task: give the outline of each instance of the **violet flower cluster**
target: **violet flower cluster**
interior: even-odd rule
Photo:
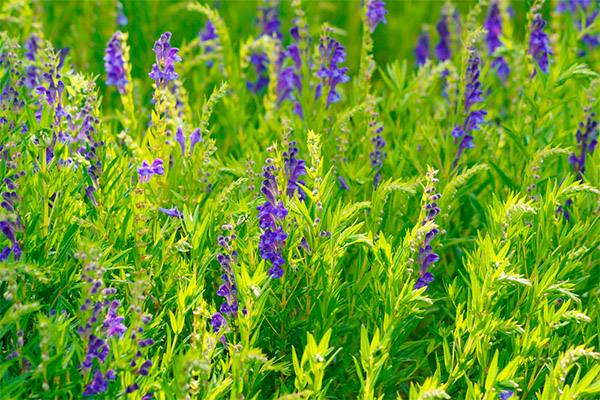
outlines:
[[[434,49],[435,54],[439,61],[443,62],[451,58],[452,54],[451,41],[452,37],[451,33],[449,29],[449,13],[447,7],[442,8],[442,14],[436,26],[436,29],[439,35],[439,41],[436,45]]]
[[[22,202],[21,198],[16,192],[18,179],[25,175],[24,171],[16,173],[10,177],[10,175],[4,178],[5,189],[2,193],[2,199],[0,205],[7,213],[7,219],[0,221],[0,230],[12,245],[4,247],[0,255],[0,262],[7,261],[12,253],[14,261],[19,261],[22,254],[22,250],[19,242],[16,237],[16,232],[22,231],[22,226],[20,218],[18,214],[17,204]],[[6,156],[7,150],[4,150],[0,156]]]
[[[544,31],[544,27],[546,26],[546,22],[539,13],[535,13],[531,27],[531,32],[529,42],[528,54],[532,55],[532,56],[543,73],[548,74],[549,72],[549,65],[551,62],[549,55],[553,54],[550,44],[550,40],[548,36]],[[534,69],[533,76],[537,73]]]
[[[587,115],[585,121],[580,123],[579,128],[576,133],[577,147],[577,153],[572,153],[568,159],[577,175],[580,180],[585,173],[585,161],[587,153],[591,154],[595,150],[598,139],[598,122],[596,119],[596,113],[591,110],[591,108],[587,110]]]
[[[375,30],[379,23],[387,24],[385,16],[387,14],[387,10],[385,8],[386,3],[382,1],[378,0],[369,0],[368,3],[368,7],[366,12],[367,22],[371,35]]]
[[[386,145],[386,142],[381,134],[384,128],[383,124],[376,122],[379,115],[376,111],[371,111],[369,125],[369,129],[372,135],[371,142],[373,145],[373,149],[369,156],[372,169],[375,171],[373,184],[375,189],[378,187],[381,181],[381,175],[380,170],[383,166],[383,162],[387,157],[387,152],[382,151]]]
[[[485,37],[488,49],[488,55],[493,58],[491,66],[495,69],[498,76],[504,81],[505,81],[510,72],[510,68],[504,56],[493,56],[497,48],[502,47],[502,44],[499,38],[502,36],[502,14],[500,9],[498,0],[495,0],[490,3],[487,16],[483,26],[487,31]]]
[[[165,32],[155,43],[153,50],[156,56],[156,63],[153,65],[151,73],[148,75],[155,80],[157,90],[158,89],[166,87],[168,83],[174,81],[178,76],[175,70],[174,63],[181,61],[181,57],[177,54],[179,50],[178,48],[172,48],[170,44],[171,34],[170,32]]]
[[[164,171],[163,162],[160,158],[156,158],[150,166],[147,160],[143,160],[142,165],[137,171],[139,176],[140,183],[148,183],[153,175],[164,175]]]
[[[433,228],[430,232],[426,234],[422,246],[419,250],[417,261],[420,268],[420,275],[415,285],[415,289],[428,288],[429,283],[433,282],[435,276],[427,270],[432,267],[435,262],[439,261],[439,256],[433,252],[431,243],[439,232],[438,228]],[[429,170],[426,175],[427,179],[427,185],[425,189],[425,196],[428,201],[424,208],[426,214],[422,224],[424,225],[432,221],[435,223],[435,217],[441,212],[436,202],[441,198],[441,194],[437,193],[434,185],[439,181],[435,176],[437,172],[433,170]]]
[[[256,208],[259,212],[258,218],[260,219],[259,226],[265,231],[260,237],[259,247],[261,258],[267,260],[271,263],[271,267],[268,271],[269,275],[274,279],[282,278],[284,271],[282,266],[285,262],[282,253],[282,249],[285,245],[287,235],[283,230],[283,221],[288,213],[282,201],[277,202],[279,192],[275,174],[277,170],[275,166],[271,164],[272,160],[268,159],[267,164],[263,169],[262,177],[264,178],[262,183],[261,190],[267,201]]]
[[[267,55],[263,53],[252,53],[250,57],[250,63],[253,66],[256,78],[256,83],[249,80],[246,82],[248,90],[254,93],[258,93],[268,86],[269,81],[268,68],[269,61]],[[282,35],[280,31],[281,23],[279,16],[279,11],[278,7],[261,6],[259,10],[258,26],[261,28],[260,37],[264,35],[281,39]]]
[[[480,78],[480,59],[475,48],[473,46],[470,50],[470,55],[467,66],[465,79],[466,83],[464,106],[464,112],[467,116],[462,126],[458,124],[453,128],[452,133],[455,143],[459,143],[459,146],[454,163],[456,165],[464,150],[468,148],[470,149],[474,148],[472,132],[481,129],[480,125],[485,123],[486,110],[470,110],[474,105],[483,101]]]
[[[335,90],[338,84],[348,82],[350,78],[347,74],[348,68],[338,66],[344,62],[347,55],[345,51],[345,47],[340,45],[341,44],[327,34],[320,38],[319,50],[321,61],[321,68],[315,73],[322,81],[317,84],[316,89],[316,98],[320,97],[324,91],[327,91],[327,108],[329,108],[330,104],[339,102],[340,98],[339,93]]]
[[[193,155],[194,148],[199,142],[203,142],[204,140],[201,135],[201,128],[196,128],[190,135],[186,136],[183,132],[182,128],[178,127],[176,132],[175,139],[179,144],[181,150],[182,156],[186,157],[186,138],[189,138],[190,144],[189,156]]]
[[[287,181],[286,193],[289,198],[293,197],[297,189],[298,193],[298,197],[300,201],[304,201],[306,199],[306,195],[303,190],[298,184],[306,185],[304,181],[299,179],[302,176],[307,174],[305,160],[299,159],[297,157],[299,151],[296,140],[288,143],[288,150],[283,153],[284,161],[284,165]]]
[[[430,38],[426,28],[423,27],[418,37],[416,45],[414,51],[417,66],[424,65],[427,60],[430,56]]]
[[[204,29],[201,30],[198,35],[203,43],[204,42],[212,41],[216,41],[218,38],[217,34],[211,21],[207,19]],[[213,52],[215,49],[212,45],[207,45],[204,49],[206,54]],[[207,67],[211,67],[215,64],[213,60],[209,60],[205,63]]]
[[[129,83],[126,76],[125,63],[123,56],[123,35],[121,31],[116,31],[108,42],[104,58],[105,64],[105,68],[107,75],[106,84],[109,86],[117,86],[120,94],[125,94],[127,84]]]

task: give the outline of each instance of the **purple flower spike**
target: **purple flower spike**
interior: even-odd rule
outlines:
[[[83,394],[84,397],[88,396],[92,396],[97,394],[106,392],[108,388],[108,381],[104,379],[102,373],[99,369],[95,369],[93,376],[92,382],[86,386],[86,388]]]
[[[315,74],[323,80],[317,85],[316,92],[318,98],[324,89],[328,87],[329,89],[327,96],[327,109],[333,103],[339,102],[340,97],[336,89],[338,84],[348,82],[350,78],[346,75],[348,68],[341,68],[337,65],[345,62],[346,54],[344,46],[341,46],[340,43],[328,36],[325,36],[320,39],[319,51],[322,62],[321,68]]]
[[[223,316],[221,313],[217,312],[218,313],[214,313],[211,317],[211,327],[213,328],[213,332],[217,332],[223,327],[227,325],[227,321]]]
[[[549,71],[549,65],[551,61],[549,57],[553,53],[550,44],[550,40],[547,34],[543,30],[547,23],[542,18],[541,14],[535,14],[534,17],[531,28],[531,34],[529,42],[529,47],[528,54],[531,54],[542,72],[548,75]],[[535,76],[536,71],[534,71],[533,76]]]
[[[451,33],[448,26],[448,16],[446,11],[442,9],[442,15],[436,26],[436,29],[439,35],[440,40],[435,47],[435,54],[439,61],[445,61],[451,58],[452,54],[451,43]]]
[[[180,145],[182,155],[185,156],[185,140],[186,136],[183,133],[183,131],[179,126],[176,131],[175,139]]]
[[[487,17],[484,23],[484,28],[488,31],[485,37],[488,48],[488,54],[493,57],[495,50],[503,45],[499,39],[502,34],[502,15],[497,0],[490,3]],[[494,57],[491,66],[496,69],[496,73],[504,82],[510,73],[510,68],[504,57]]]
[[[140,177],[140,183],[146,183],[150,181],[152,175],[164,175],[163,161],[158,158],[154,160],[153,165],[149,165],[147,161],[144,159],[142,165],[137,171]]]
[[[107,45],[104,58],[107,77],[106,82],[107,86],[116,86],[121,94],[126,94],[126,87],[129,82],[126,77],[125,64],[123,57],[123,35],[120,31],[116,31],[113,35]]]
[[[190,136],[190,153],[192,153],[193,155],[194,148],[197,143],[200,142],[204,141],[204,140],[201,135],[201,131],[200,128],[198,128],[194,130]]]
[[[299,150],[295,141],[291,141],[289,144],[288,151],[283,153],[286,176],[288,180],[286,192],[287,196],[291,198],[298,189],[298,197],[301,201],[305,201],[306,195],[298,184],[305,185],[304,181],[299,179],[301,175],[306,175],[306,164],[304,160],[296,158]]]
[[[371,0],[368,4],[368,8],[366,13],[367,19],[367,23],[370,29],[371,34],[373,33],[380,22],[386,25],[387,23],[385,16],[387,14],[387,10],[385,8],[385,2],[378,0]]]
[[[339,174],[338,178],[340,185],[341,188],[347,191],[350,191],[348,186],[346,182],[342,176],[340,175]]]
[[[514,394],[514,391],[509,390],[505,390],[499,393],[499,399],[502,400],[507,400],[511,398]]]
[[[416,64],[419,66],[423,65],[430,56],[430,39],[427,30],[423,28],[418,38],[416,46],[414,52],[416,60]]]
[[[158,210],[162,212],[168,216],[174,218],[183,218],[183,213],[180,212],[176,206],[174,208],[168,209],[163,208],[159,207]]]
[[[159,40],[155,42],[153,50],[156,56],[156,63],[153,65],[152,70],[149,76],[156,81],[156,88],[165,88],[168,82],[171,82],[178,78],[174,65],[177,62],[181,61],[181,57],[177,54],[179,50],[178,48],[172,48],[170,44],[171,32],[167,32],[162,34]]]

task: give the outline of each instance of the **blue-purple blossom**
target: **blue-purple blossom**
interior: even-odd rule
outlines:
[[[199,128],[195,129],[189,136],[186,136],[183,132],[182,128],[178,127],[176,131],[175,140],[179,143],[182,155],[185,156],[186,154],[185,150],[186,148],[186,137],[190,138],[190,150],[189,154],[192,155],[195,147],[198,142],[202,142],[204,140],[201,135],[201,129]]]
[[[158,158],[153,161],[152,166],[144,159],[142,165],[137,171],[140,177],[140,183],[148,183],[153,175],[164,175],[163,161]]]
[[[270,261],[272,265],[268,272],[273,279],[277,279],[283,276],[284,272],[282,266],[285,262],[281,250],[284,246],[287,235],[283,230],[282,223],[288,212],[283,203],[283,202],[276,203],[278,193],[277,182],[274,175],[276,170],[274,166],[269,164],[263,168],[263,175],[264,180],[262,184],[261,191],[265,196],[267,200],[263,205],[256,207],[259,212],[260,226],[265,231],[260,237],[259,247],[261,258]]]
[[[367,22],[370,30],[370,34],[374,32],[379,23],[387,24],[385,16],[387,14],[387,10],[385,8],[386,3],[382,1],[378,0],[369,0],[368,3],[368,7],[366,12]]]
[[[265,35],[270,37],[274,36],[281,40],[282,36],[280,30],[281,26],[281,22],[279,18],[279,8],[276,6],[271,7],[269,6],[259,6],[258,9],[259,13],[259,17],[257,19],[257,24],[259,27],[261,32],[260,35]]]
[[[340,175],[339,174],[338,178],[340,185],[341,188],[347,191],[350,191],[348,186],[344,178]]]
[[[92,396],[98,394],[106,392],[108,388],[108,382],[103,376],[102,372],[97,368],[96,368],[93,375],[92,381],[87,385],[85,390],[83,394],[84,397],[88,396]]]
[[[122,5],[119,1],[117,4],[117,16],[116,21],[119,26],[126,26],[128,23],[128,19],[126,15],[124,14]]]
[[[178,76],[175,70],[174,63],[181,61],[181,57],[177,54],[179,50],[178,48],[172,48],[170,44],[171,34],[170,32],[165,32],[155,43],[153,50],[156,56],[156,63],[153,65],[151,73],[148,75],[155,80],[157,89],[160,88],[165,88],[168,83],[175,80]]]
[[[216,41],[218,38],[217,34],[211,21],[207,20],[204,28],[199,33],[200,40],[203,42],[212,41]],[[210,53],[214,51],[214,47],[207,45],[204,50],[206,54]],[[207,67],[211,67],[215,64],[213,60],[209,60],[205,63]]]
[[[485,37],[488,49],[488,53],[490,57],[493,57],[492,68],[495,68],[498,75],[502,80],[506,79],[510,72],[510,68],[504,57],[500,56],[494,57],[494,53],[496,49],[502,46],[502,44],[499,38],[502,36],[502,14],[497,0],[491,2],[486,19],[483,25],[487,32]]]
[[[435,262],[439,261],[439,256],[433,252],[433,248],[430,244],[439,232],[438,228],[433,228],[425,237],[422,246],[419,250],[417,261],[419,265],[419,277],[415,285],[415,289],[428,288],[429,283],[433,282],[434,278],[433,274],[428,270]],[[429,170],[426,175],[428,183],[425,189],[425,195],[428,202],[424,207],[425,217],[422,223],[424,225],[431,222],[435,223],[435,217],[441,212],[436,202],[441,198],[441,194],[436,193],[436,189],[433,185],[440,181],[435,176],[437,171]]]
[[[227,321],[223,316],[221,313],[217,312],[211,316],[211,327],[213,328],[213,332],[217,332],[223,327],[227,325]]]
[[[289,144],[288,151],[283,153],[284,161],[284,166],[287,180],[288,180],[286,192],[287,196],[291,198],[298,189],[298,197],[302,202],[306,197],[306,195],[302,189],[298,184],[305,185],[305,181],[298,179],[302,176],[307,174],[305,161],[297,158],[298,151],[297,142],[292,140]]]
[[[320,69],[315,74],[323,80],[317,84],[316,91],[316,97],[319,97],[323,91],[327,91],[327,109],[333,103],[339,102],[340,97],[336,89],[338,84],[348,82],[350,78],[346,75],[348,68],[337,65],[345,62],[346,53],[344,47],[338,42],[326,35],[320,39],[319,50],[322,64]]]
[[[104,58],[107,77],[106,82],[107,86],[116,86],[121,94],[126,94],[126,87],[129,82],[126,77],[125,64],[123,56],[123,32],[117,31],[112,36],[107,45]]]
[[[381,175],[380,171],[383,165],[383,161],[387,158],[387,153],[383,151],[386,144],[385,140],[381,134],[384,128],[383,124],[376,122],[379,114],[373,111],[372,110],[370,117],[369,125],[368,125],[372,135],[371,142],[373,145],[373,149],[369,156],[372,169],[375,171],[373,184],[375,189],[379,186],[381,179]]]
[[[547,23],[538,12],[533,16],[533,21],[531,27],[531,31],[528,54],[532,55],[537,64],[542,72],[548,74],[549,72],[549,65],[551,61],[549,57],[553,53],[550,44],[550,40],[548,36],[543,30]],[[536,71],[532,74],[535,75]]]
[[[598,139],[598,122],[595,118],[597,114],[590,110],[586,118],[585,122],[581,122],[576,133],[577,147],[577,152],[571,154],[568,160],[572,165],[574,170],[577,174],[580,180],[585,173],[585,161],[587,153],[591,154],[595,150]]]
[[[435,54],[439,61],[446,61],[452,57],[451,40],[452,36],[448,25],[448,14],[445,8],[442,10],[442,14],[436,26],[436,29],[439,35],[439,41],[436,45],[434,49]]]
[[[36,33],[32,33],[29,40],[25,41],[24,46],[23,46],[25,50],[24,54],[27,60],[31,61],[35,61],[36,59],[37,52],[41,49],[42,41],[41,37]]]
[[[158,206],[158,210],[162,212],[168,216],[174,218],[181,218],[183,217],[183,213],[178,210],[177,206],[173,207],[175,208],[167,209],[159,207]]]
[[[514,391],[508,390],[504,390],[499,393],[499,399],[502,400],[507,400],[511,398],[514,394]]]
[[[117,315],[117,309],[120,307],[121,303],[119,300],[113,300],[110,306],[105,320],[103,326],[103,330],[106,331],[107,337],[111,337],[117,335],[120,339],[128,329],[123,323],[124,317]]]
[[[480,125],[485,123],[486,110],[475,110],[471,111],[471,107],[478,103],[483,101],[480,78],[480,59],[475,48],[473,46],[470,50],[470,56],[468,60],[468,64],[465,78],[466,84],[464,104],[464,111],[467,115],[462,126],[458,123],[452,130],[452,135],[456,143],[460,143],[454,163],[456,165],[464,150],[468,148],[474,148],[473,137],[471,133],[476,130],[480,130]]]
[[[430,56],[430,39],[429,34],[425,28],[423,28],[417,40],[417,44],[414,51],[415,56],[416,60],[416,64],[419,66],[423,65]]]

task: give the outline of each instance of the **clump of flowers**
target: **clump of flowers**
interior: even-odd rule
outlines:
[[[139,176],[140,183],[148,183],[153,175],[164,175],[164,171],[163,162],[160,158],[156,158],[151,165],[145,160],[143,160],[142,165],[137,171]]]
[[[429,34],[425,26],[421,30],[421,32],[418,37],[416,46],[414,52],[416,60],[416,64],[419,66],[424,65],[427,60],[430,56],[430,39]]]
[[[442,14],[436,26],[436,29],[439,35],[439,41],[436,45],[434,49],[435,54],[439,61],[444,62],[452,57],[452,36],[451,32],[449,28],[449,9],[445,6],[442,10]]]
[[[171,37],[171,32],[165,32],[155,43],[153,50],[156,56],[156,62],[153,66],[149,76],[155,80],[156,86],[157,89],[166,87],[168,83],[174,81],[178,76],[175,70],[175,63],[181,61],[181,57],[177,54],[180,49],[171,47],[170,43]]]
[[[382,1],[378,0],[369,0],[366,13],[367,18],[367,22],[369,26],[370,32],[373,33],[377,27],[379,23],[387,24],[385,16],[387,14],[387,10],[385,8],[386,3]]]
[[[299,159],[297,157],[299,149],[296,141],[290,141],[288,144],[288,150],[283,153],[285,173],[287,180],[287,184],[286,193],[289,198],[293,197],[297,189],[298,193],[298,197],[302,202],[306,197],[306,195],[302,189],[298,184],[304,185],[305,181],[298,179],[302,176],[307,174],[305,160]]]
[[[106,84],[109,86],[116,86],[121,94],[126,94],[126,87],[129,82],[126,75],[125,64],[123,56],[123,33],[117,30],[113,35],[107,45],[104,58],[105,64],[105,68],[107,75]]]
[[[474,148],[472,132],[476,130],[480,130],[480,125],[485,123],[486,110],[470,110],[474,105],[483,101],[480,78],[480,60],[476,48],[471,46],[465,78],[466,84],[464,102],[464,112],[466,116],[465,120],[462,126],[458,124],[452,129],[452,135],[455,141],[459,146],[454,163],[456,165],[464,150],[468,148],[470,149]]]
[[[434,275],[428,270],[439,260],[439,256],[434,252],[431,243],[439,232],[439,229],[433,228],[426,234],[421,247],[419,250],[417,261],[420,269],[420,275],[415,285],[415,289],[428,288],[428,286],[434,279]],[[424,211],[425,215],[422,224],[435,223],[435,218],[440,212],[437,202],[441,197],[441,193],[436,193],[436,189],[435,184],[440,181],[435,177],[437,171],[431,169],[426,173],[427,184],[425,188],[424,198],[426,202],[424,206]]]
[[[571,154],[572,155],[568,159],[577,175],[581,179],[583,174],[585,174],[585,165],[586,155],[593,153],[596,147],[598,138],[598,122],[596,119],[596,113],[592,111],[591,107],[586,109],[587,115],[584,122],[580,123],[579,128],[576,133],[577,147],[578,151]]]
[[[277,168],[272,164],[272,160],[268,159],[267,164],[263,169],[262,177],[264,178],[262,183],[261,190],[267,201],[257,208],[260,228],[265,231],[260,237],[259,247],[261,258],[269,261],[272,265],[268,272],[273,279],[281,278],[284,274],[282,266],[286,263],[281,251],[284,246],[287,235],[283,230],[283,220],[287,216],[288,212],[282,201],[277,202],[279,192],[277,182],[275,175]]]
[[[329,36],[331,29],[326,27],[324,33],[320,39],[319,51],[321,62],[321,68],[315,73],[322,81],[317,84],[316,91],[316,97],[320,97],[323,91],[327,91],[327,109],[333,103],[339,102],[340,96],[336,90],[337,84],[349,82],[349,78],[346,74],[348,68],[338,66],[345,61],[346,55],[345,48],[338,42]]]
[[[373,184],[375,189],[378,187],[381,181],[381,175],[380,171],[383,165],[383,161],[387,158],[387,153],[383,151],[386,144],[385,140],[381,134],[384,128],[383,124],[378,122],[379,113],[374,110],[374,103],[372,98],[370,98],[371,104],[368,109],[369,119],[368,127],[371,134],[371,142],[373,145],[373,149],[369,156],[372,169],[374,172]],[[345,183],[341,186],[345,186]]]
[[[505,80],[508,76],[510,72],[510,68],[504,56],[494,56],[495,50],[503,45],[499,39],[502,34],[502,14],[500,9],[498,0],[495,0],[490,3],[487,16],[483,26],[487,31],[485,37],[488,48],[488,55],[493,58],[491,66],[496,69],[496,72],[501,79]]]
[[[539,12],[536,12],[535,5],[532,10],[533,14],[533,20],[531,26],[528,54],[530,54],[536,62],[542,72],[548,75],[549,71],[549,65],[551,62],[550,57],[553,53],[550,44],[550,40],[548,36],[544,31],[544,28],[547,24]],[[533,76],[537,73],[534,69]]]

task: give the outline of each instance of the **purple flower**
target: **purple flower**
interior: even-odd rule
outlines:
[[[388,23],[385,18],[387,11],[385,8],[385,2],[378,0],[369,0],[368,3],[368,8],[366,13],[367,19],[367,23],[370,29],[371,35],[381,21],[384,25]]]
[[[269,80],[268,74],[268,70],[267,66],[269,63],[267,55],[263,53],[259,54],[257,53],[253,53],[250,57],[250,62],[254,68],[256,79],[256,83],[249,80],[246,83],[247,88],[250,92],[257,93],[261,92],[264,88],[268,86]]]
[[[319,51],[322,63],[320,68],[315,74],[323,80],[316,86],[316,97],[319,97],[321,92],[327,88],[329,88],[327,96],[327,109],[333,103],[339,102],[340,97],[336,90],[337,84],[348,82],[350,78],[346,74],[348,68],[341,68],[337,65],[345,62],[346,54],[345,49],[340,43],[326,35],[320,39]]]
[[[190,138],[190,154],[193,154],[193,151],[196,144],[203,141],[203,139],[201,136],[201,132],[200,128],[196,128],[188,137]],[[186,141],[186,135],[184,134],[182,129],[178,127],[176,131],[175,140],[179,143],[181,150],[182,155],[185,156]]]
[[[150,369],[153,365],[152,361],[150,360],[146,360],[140,367],[137,372],[138,375],[147,376],[149,373],[149,367]]]
[[[25,52],[24,54],[26,59],[30,61],[35,61],[37,52],[41,49],[42,41],[41,37],[37,33],[32,33],[29,39],[24,44]]]
[[[213,332],[217,332],[223,327],[227,325],[227,321],[223,316],[221,313],[217,312],[211,316],[211,327],[213,328]]]
[[[17,242],[16,241],[15,235],[13,227],[11,223],[7,221],[0,221],[0,231],[4,234],[7,239],[13,243]]]
[[[211,21],[207,19],[204,29],[199,32],[199,36],[202,42],[212,41],[216,41],[218,38],[217,34]],[[205,51],[207,54],[213,52],[214,48],[211,46],[206,46]],[[209,59],[206,63],[206,67],[210,67],[214,65],[214,61]]]
[[[302,249],[306,251],[306,253],[310,255],[311,253],[310,247],[309,246],[307,242],[305,237],[302,237],[300,244],[298,246],[299,249]]]
[[[146,183],[150,181],[152,175],[164,175],[163,161],[158,158],[153,161],[152,165],[149,165],[147,161],[144,159],[142,165],[137,171],[140,177],[140,183]]]
[[[124,36],[120,31],[116,31],[112,36],[107,45],[104,58],[107,77],[106,82],[107,86],[116,86],[121,94],[126,94],[126,87],[129,82],[126,77],[125,64],[123,57],[123,44]]]
[[[181,213],[178,209],[176,205],[174,208],[168,209],[163,208],[159,207],[158,210],[162,212],[168,216],[174,218],[183,218],[183,213]]]
[[[341,188],[347,191],[349,191],[349,188],[346,182],[342,176],[340,175],[339,174],[338,178],[340,185]]]
[[[439,61],[445,61],[451,58],[452,54],[451,43],[451,33],[449,29],[448,22],[448,12],[445,7],[442,10],[442,14],[436,26],[436,29],[440,37],[440,41],[436,45],[434,49],[435,54]]]
[[[139,385],[138,383],[135,383],[131,385],[126,387],[125,392],[125,393],[130,394],[138,390],[140,386]]]
[[[507,400],[511,398],[514,394],[514,391],[509,390],[505,390],[499,393],[499,399],[503,400]]]
[[[430,56],[430,39],[427,30],[423,28],[418,38],[416,46],[414,52],[416,60],[417,65],[419,66],[423,65]]]
[[[502,36],[502,15],[497,0],[495,0],[490,4],[485,22],[484,23],[484,28],[488,31],[485,36],[488,47],[488,55],[493,56],[496,49],[502,46],[502,44],[499,38]],[[496,69],[496,72],[500,78],[504,81],[510,72],[510,68],[504,57],[494,57],[491,66]]]
[[[549,57],[553,53],[550,44],[550,40],[547,34],[543,30],[546,25],[546,22],[539,13],[535,13],[531,27],[531,31],[528,54],[531,54],[542,72],[548,74],[549,72],[549,65],[551,61]],[[533,76],[535,76],[536,71],[534,71]]]
[[[380,170],[383,166],[383,162],[387,157],[387,153],[383,151],[384,147],[386,146],[386,142],[381,134],[384,128],[382,124],[378,124],[376,120],[378,113],[372,112],[369,124],[369,128],[372,134],[371,143],[373,143],[373,150],[370,154],[370,161],[372,169],[375,171],[374,180],[374,186],[376,189],[379,185],[381,180],[381,175]]]
[[[108,380],[104,379],[101,371],[96,368],[94,372],[92,382],[86,386],[86,388],[83,394],[84,397],[106,392],[108,388]]]
[[[464,150],[468,148],[470,149],[474,148],[474,138],[470,133],[475,130],[480,130],[480,125],[485,124],[485,116],[488,112],[484,110],[475,110],[471,111],[471,107],[478,103],[483,101],[480,78],[480,59],[475,48],[473,46],[470,50],[470,55],[466,72],[466,85],[464,105],[467,116],[462,126],[457,124],[451,132],[456,144],[460,138],[459,147],[454,163],[456,165]]]
[[[122,322],[125,318],[117,315],[116,311],[121,306],[121,302],[117,300],[113,300],[109,309],[105,320],[103,326],[103,330],[105,330],[108,337],[112,337],[116,334],[121,339],[127,330],[127,328]]]
[[[174,81],[178,76],[175,70],[174,63],[181,61],[181,57],[177,54],[179,50],[178,48],[172,48],[170,44],[171,32],[167,32],[162,34],[159,40],[155,42],[153,50],[156,56],[156,61],[149,76],[156,81],[156,88],[165,88],[168,82]]]
[[[439,232],[438,228],[434,228],[426,235],[418,254],[417,261],[419,265],[419,276],[415,285],[415,289],[428,288],[429,283],[434,282],[434,276],[428,269],[441,258],[434,252],[430,244]],[[427,185],[425,189],[425,195],[428,201],[424,209],[425,215],[422,224],[424,225],[431,221],[435,222],[435,217],[440,213],[440,209],[436,203],[441,197],[440,193],[436,193],[435,183],[440,182],[435,177],[437,171],[429,170],[426,175],[427,181]]]
[[[582,179],[582,175],[585,174],[585,161],[587,153],[592,153],[597,145],[598,135],[598,122],[595,118],[596,114],[590,109],[586,117],[585,123],[581,122],[576,133],[576,137],[578,150],[578,154],[574,153],[571,154],[568,160],[572,165],[574,170],[577,174],[579,179]]]
[[[280,31],[281,26],[281,22],[279,18],[279,7],[259,6],[258,9],[259,13],[259,17],[257,20],[258,25],[261,30],[261,35],[265,35],[271,37],[274,35],[279,39],[282,39],[282,35]]]
[[[301,175],[306,175],[306,164],[304,160],[296,158],[299,150],[295,140],[288,143],[288,151],[283,153],[285,173],[288,180],[286,192],[288,197],[292,198],[296,190],[298,190],[298,196],[299,200],[304,201],[306,195],[298,184],[306,185],[304,181],[299,179]]]

